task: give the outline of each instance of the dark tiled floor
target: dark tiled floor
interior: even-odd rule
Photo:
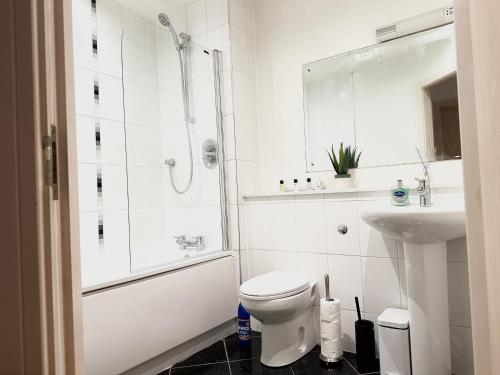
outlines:
[[[162,372],[161,375],[324,375],[344,375],[377,374],[379,370],[378,363],[368,369],[362,369],[357,365],[355,354],[346,352],[343,361],[333,368],[325,368],[320,365],[318,358],[320,347],[316,347],[304,357],[288,366],[277,368],[266,367],[260,363],[261,339],[259,333],[255,332],[252,336],[252,344],[250,348],[243,349],[239,347],[236,333],[197,353],[170,369]]]

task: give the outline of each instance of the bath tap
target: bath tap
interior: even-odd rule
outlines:
[[[186,238],[186,235],[181,235],[179,236],[174,236],[178,245],[180,250],[191,249],[196,249],[199,251],[203,250],[205,246],[204,240],[204,236],[196,236],[190,240]]]

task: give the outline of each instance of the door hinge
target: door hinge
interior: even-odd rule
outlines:
[[[51,125],[50,130],[50,135],[43,136],[42,144],[43,148],[44,170],[44,181],[45,185],[51,188],[52,192],[52,200],[58,200],[58,184],[57,161],[57,129],[55,125]]]

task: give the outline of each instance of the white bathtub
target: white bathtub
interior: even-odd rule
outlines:
[[[135,275],[123,280],[121,285],[107,286],[103,284],[104,289],[86,293],[83,298],[84,341],[85,355],[85,373],[91,375],[118,374],[149,360],[230,320],[236,316],[237,302],[237,285],[235,273],[235,259],[228,251],[187,260],[183,263],[177,263],[174,270],[164,269],[162,274],[157,274],[159,270],[152,270],[146,274]]]

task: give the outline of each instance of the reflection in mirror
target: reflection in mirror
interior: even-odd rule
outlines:
[[[458,100],[457,80],[456,73],[437,80],[424,88],[424,99],[425,111],[427,115],[426,122],[426,133],[429,146],[434,152],[435,160],[457,159],[461,157]]]
[[[456,84],[456,62],[453,24],[415,34],[304,65],[303,72],[306,151],[308,171],[331,170],[326,149],[330,149],[332,144],[336,147],[341,143],[355,145],[364,154],[359,167],[415,163],[419,160],[414,148],[426,150],[429,160],[440,160],[460,158],[460,135],[458,125],[458,106]]]

